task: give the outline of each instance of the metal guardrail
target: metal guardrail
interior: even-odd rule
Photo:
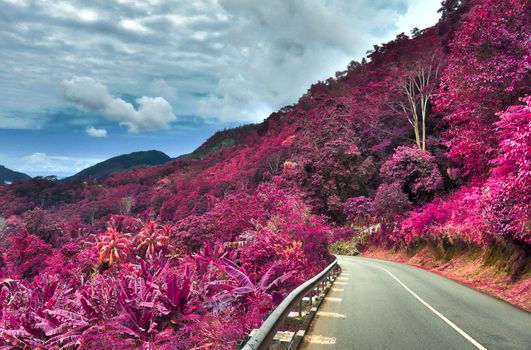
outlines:
[[[241,350],[269,350],[277,333],[284,325],[286,319],[292,310],[297,306],[298,316],[302,318],[303,298],[309,296],[309,304],[313,305],[313,298],[322,300],[329,282],[331,284],[340,271],[336,258],[332,263],[327,266],[323,271],[298,287],[290,293],[268,317],[263,324],[249,339]],[[292,343],[298,332],[293,332],[292,337],[287,346],[283,347],[287,349],[297,349]]]

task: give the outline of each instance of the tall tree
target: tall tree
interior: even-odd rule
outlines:
[[[435,83],[439,75],[440,62],[436,62],[433,56],[431,60],[428,64],[417,63],[415,68],[412,74],[408,76],[402,81],[401,85],[402,93],[405,99],[398,102],[398,108],[391,106],[396,112],[404,115],[413,128],[415,136],[415,142],[419,149],[426,150],[426,127],[429,111],[429,104],[430,96],[434,91],[435,87]]]

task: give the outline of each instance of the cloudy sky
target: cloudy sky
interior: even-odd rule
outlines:
[[[70,175],[101,160],[120,154],[140,150],[157,149],[174,156],[190,152],[217,130],[262,120],[280,107],[294,103],[313,82],[324,79],[345,68],[352,59],[360,60],[373,45],[388,41],[401,32],[408,33],[414,27],[423,28],[436,24],[440,0],[111,0],[0,0],[0,164],[33,175]]]

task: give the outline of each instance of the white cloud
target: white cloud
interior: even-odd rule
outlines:
[[[54,1],[52,2],[48,2],[47,5],[48,12],[52,17],[62,18],[77,19],[84,22],[93,22],[99,19],[98,13],[92,9],[84,8],[72,4],[66,1]]]
[[[43,119],[36,116],[29,116],[22,118],[23,117],[5,116],[0,116],[0,129],[20,129],[37,130],[42,128],[45,122]]]
[[[0,24],[0,88],[3,98],[0,115],[14,115],[22,119],[31,119],[30,111],[59,110],[66,108],[65,102],[57,92],[56,82],[75,76],[89,76],[98,81],[112,82],[112,90],[137,96],[155,94],[179,107],[179,114],[193,115],[199,112],[208,117],[241,121],[258,121],[280,107],[295,102],[313,82],[333,76],[336,71],[345,69],[350,59],[360,60],[373,45],[391,40],[402,31],[407,33],[414,27],[424,27],[435,23],[440,0],[269,0],[265,6],[263,0],[152,0],[148,1],[126,0],[88,2],[83,0],[33,1],[10,0],[2,3],[3,20]],[[122,116],[142,113],[129,103],[113,96],[100,84],[95,91],[111,98],[112,111],[121,110],[120,114],[106,117],[129,126],[131,131],[144,129],[136,119]],[[148,105],[162,107],[163,101],[145,100]],[[148,122],[155,130],[160,124]]]
[[[99,138],[106,137],[107,137],[107,130],[103,128],[102,129],[98,129],[92,126],[86,128],[86,133],[90,136]]]
[[[49,155],[39,152],[37,152],[30,155],[23,157],[23,160],[17,170],[31,174],[40,175],[55,175],[66,176],[71,175],[102,161],[103,159],[62,156]]]
[[[81,20],[87,22],[93,22],[97,20],[98,19],[98,15],[95,11],[87,9],[85,9],[78,12],[78,15]]]
[[[207,95],[196,103],[199,114],[205,116],[217,115],[223,120],[245,120],[260,121],[270,112],[295,102],[316,80],[324,80],[340,70],[344,70],[349,62],[354,59],[360,60],[372,46],[391,39],[405,27],[407,32],[414,27],[422,27],[436,22],[439,0],[365,0],[361,1],[325,0],[292,1],[280,0],[270,0],[265,7],[262,1],[234,0],[219,0],[232,26],[225,32],[223,58],[217,62],[220,75],[215,93]],[[428,13],[431,9],[434,14]]]
[[[439,1],[409,1],[408,11],[400,17],[396,24],[399,31],[404,32],[407,34],[415,27],[420,29],[424,29],[436,23],[440,16],[440,14],[436,12],[441,6]]]
[[[154,80],[151,86],[151,92],[164,98],[169,101],[175,101],[177,94],[176,88],[170,85],[163,79],[157,79],[155,80]]]
[[[145,27],[139,22],[135,20],[129,19],[125,19],[120,21],[120,25],[124,28],[135,32],[144,33],[148,32],[148,29]]]
[[[136,109],[132,104],[110,94],[104,85],[89,77],[81,77],[75,76],[70,79],[63,80],[61,84],[63,95],[67,100],[76,104],[88,110],[100,113],[108,119],[117,122],[128,127],[129,131],[134,132],[158,130],[168,128],[170,123],[176,120],[173,110],[168,101],[161,97],[150,97],[144,96],[134,101],[140,106]]]
[[[10,3],[17,6],[25,6],[23,7],[27,6],[27,1],[23,0],[4,0],[7,1],[9,3]]]

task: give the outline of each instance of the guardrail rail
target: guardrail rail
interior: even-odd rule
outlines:
[[[292,291],[267,318],[260,328],[252,332],[249,336],[246,342],[238,346],[238,349],[247,350],[296,350],[301,343],[305,333],[319,306],[335,279],[341,271],[336,258],[332,263],[327,266],[324,270]]]

